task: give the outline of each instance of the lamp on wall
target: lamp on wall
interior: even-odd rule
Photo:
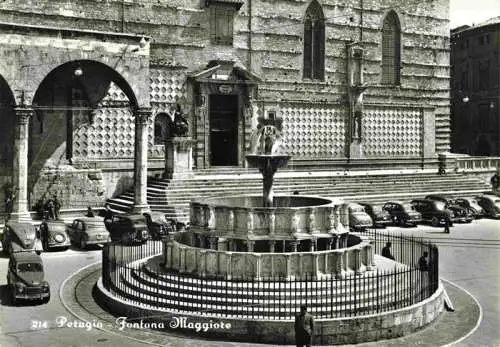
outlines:
[[[73,73],[75,77],[81,77],[83,75],[83,71],[81,67],[82,66],[77,65],[79,66],[75,69]]]

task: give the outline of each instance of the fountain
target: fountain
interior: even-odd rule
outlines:
[[[162,255],[134,259],[125,267],[115,259],[116,249],[103,251],[103,278],[99,288],[105,297],[101,301],[118,315],[150,317],[164,321],[166,326],[172,326],[173,321],[194,322],[210,327],[209,336],[234,341],[257,341],[261,343],[282,344],[294,344],[294,318],[302,304],[307,304],[311,313],[317,320],[316,341],[326,344],[355,343],[399,336],[401,330],[414,331],[436,318],[442,309],[442,289],[422,300],[422,288],[411,283],[422,280],[419,270],[380,256],[375,267],[373,243],[367,236],[349,233],[347,207],[340,199],[301,195],[273,195],[273,180],[275,172],[287,163],[291,156],[282,153],[282,139],[278,124],[272,120],[262,120],[252,135],[252,151],[246,158],[250,167],[258,167],[263,176],[263,194],[214,197],[190,202],[190,229],[186,232],[172,234],[165,240]],[[407,320],[413,314],[421,318]]]
[[[250,167],[258,168],[263,176],[263,207],[273,207],[273,179],[277,169],[287,164],[291,156],[286,154],[281,154],[281,137],[277,126],[268,120],[263,119],[259,119],[259,125],[252,136],[252,154],[246,155],[246,159]]]

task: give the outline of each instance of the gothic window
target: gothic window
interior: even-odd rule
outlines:
[[[400,70],[401,66],[400,47],[401,30],[399,20],[396,13],[394,11],[390,11],[387,15],[383,23],[382,36],[382,84],[395,85],[400,85]]]
[[[325,45],[325,21],[323,12],[320,4],[315,0],[313,0],[306,11],[304,26],[304,48],[303,77],[311,79],[320,80],[324,80],[324,67]]]

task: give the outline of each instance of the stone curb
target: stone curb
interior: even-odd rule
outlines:
[[[100,321],[104,323],[101,330],[149,345],[164,346],[205,346],[209,347],[222,346],[269,346],[271,345],[247,343],[214,341],[176,333],[171,331],[165,332],[127,328],[123,330],[119,330],[115,323],[116,318],[101,308],[95,301],[93,295],[94,287],[100,275],[100,262],[83,268],[64,281],[60,289],[60,296],[63,304],[77,319],[88,322]],[[456,312],[444,312],[434,323],[419,331],[400,338],[357,344],[355,346],[363,347],[380,346],[449,346],[462,340],[471,334],[477,327],[481,318],[481,308],[476,300],[468,292],[450,282],[442,281],[456,308]]]

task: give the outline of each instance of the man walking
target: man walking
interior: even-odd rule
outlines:
[[[395,259],[391,252],[391,249],[392,243],[388,241],[385,247],[383,247],[382,252],[382,256],[393,260]]]
[[[296,346],[299,347],[305,346],[309,347],[312,343],[312,337],[314,330],[314,319],[311,314],[307,312],[307,308],[305,305],[301,305],[300,309],[300,313],[295,317],[295,326]]]
[[[444,232],[446,233],[450,233],[450,220],[451,219],[447,218],[445,220],[445,225]]]

